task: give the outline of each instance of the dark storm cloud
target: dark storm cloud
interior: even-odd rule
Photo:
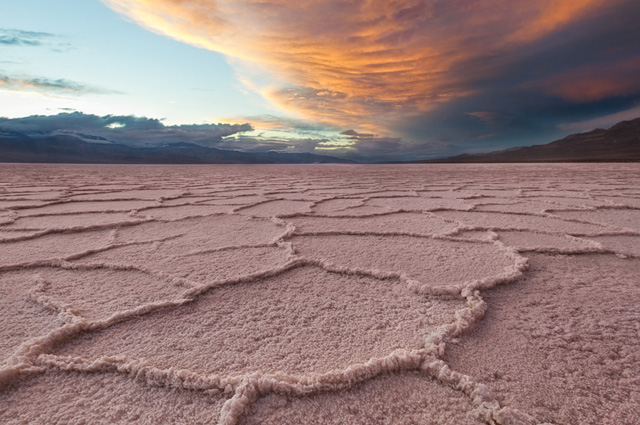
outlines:
[[[461,65],[459,82],[472,90],[473,94],[442,105],[417,117],[408,117],[396,125],[395,130],[410,139],[422,141],[427,145],[433,140],[447,140],[446,147],[438,156],[493,150],[514,146],[548,142],[562,137],[572,131],[587,131],[602,123],[615,123],[599,117],[632,117],[640,98],[640,28],[636,22],[640,12],[640,2],[623,2],[605,13],[580,21],[508,55],[476,59]]]
[[[73,112],[47,116],[36,115],[22,118],[0,118],[0,132],[25,134],[31,137],[48,137],[58,135],[71,135],[93,141],[97,137],[113,142],[136,146],[150,146],[171,143],[185,142],[211,146],[219,145],[225,137],[254,129],[250,124],[200,124],[167,126],[161,120],[127,115],[112,115],[100,116]]]

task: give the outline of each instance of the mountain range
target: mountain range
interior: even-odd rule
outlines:
[[[274,151],[260,152],[249,152],[219,149],[186,142],[168,143],[150,147],[133,146],[117,143],[100,136],[85,134],[34,135],[0,129],[0,162],[41,163],[95,163],[128,164],[282,164],[305,163],[353,163],[354,161],[329,156],[306,153],[283,153]],[[640,118],[621,122],[607,129],[601,129],[570,135],[562,139],[547,144],[512,148],[488,153],[466,154],[446,158],[415,161],[411,163],[493,163],[516,162],[615,162],[640,161]]]
[[[192,143],[177,142],[150,147],[138,147],[115,143],[102,137],[83,134],[67,134],[42,137],[13,132],[0,131],[0,162],[39,163],[98,163],[121,164],[275,164],[302,163],[352,163],[349,160],[307,153],[282,153],[274,151],[260,152],[247,152],[217,149]]]
[[[623,121],[607,129],[597,129],[588,132],[572,134],[564,138],[547,144],[513,148],[486,153],[460,155],[446,158],[415,162],[444,163],[491,163],[514,162],[615,162],[640,161],[640,118],[628,121]]]

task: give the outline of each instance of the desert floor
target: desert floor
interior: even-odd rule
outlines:
[[[640,423],[640,164],[431,165],[148,166],[0,165],[0,423],[7,424],[534,424],[617,425]]]

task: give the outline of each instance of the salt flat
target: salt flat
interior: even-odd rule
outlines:
[[[634,164],[403,165],[153,166],[22,165],[0,164],[0,423],[7,424],[91,423],[96,424],[502,424],[640,424],[640,416],[640,165]]]

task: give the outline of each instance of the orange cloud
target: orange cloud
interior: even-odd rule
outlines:
[[[430,110],[439,104],[473,94],[474,90],[467,80],[474,70],[464,68],[476,59],[508,54],[569,24],[612,5],[617,0],[533,0],[526,2],[507,0],[367,0],[357,1],[323,0],[102,0],[111,7],[149,29],[193,45],[217,51],[229,56],[247,82],[277,106],[300,117],[338,126],[380,132],[402,117]]]

